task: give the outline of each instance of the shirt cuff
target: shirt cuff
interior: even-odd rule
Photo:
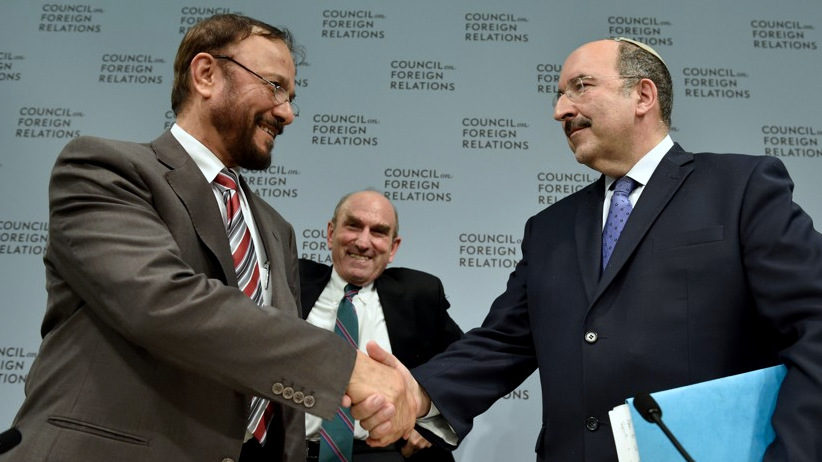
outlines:
[[[433,402],[432,401],[429,411],[425,416],[420,418],[416,421],[419,426],[429,431],[433,434],[440,438],[446,443],[456,448],[459,439],[455,431],[447,421],[441,414]]]

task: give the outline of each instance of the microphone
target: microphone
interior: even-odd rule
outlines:
[[[13,427],[1,433],[0,434],[0,454],[4,453],[10,450],[16,446],[21,442],[22,437],[20,431]]]
[[[662,412],[658,404],[650,394],[646,393],[639,393],[634,398],[633,404],[636,409],[645,420],[651,423],[656,423],[662,430],[666,436],[686,461],[691,462],[695,462],[662,421]]]

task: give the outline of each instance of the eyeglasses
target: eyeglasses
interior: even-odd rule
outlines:
[[[288,102],[291,107],[292,112],[295,116],[299,116],[299,108],[293,101],[287,91],[279,84],[273,81],[266,79],[231,57],[224,55],[211,55],[216,59],[220,59],[229,61],[235,64],[251,74],[266,84],[273,95],[276,105],[280,105]]]
[[[591,85],[586,85],[584,81],[594,79],[602,80],[613,79],[634,79],[639,78],[642,76],[634,75],[623,75],[600,77],[596,77],[588,75],[583,75],[571,79],[566,83],[565,90],[558,90],[555,95],[553,101],[553,107],[556,107],[559,100],[563,96],[567,97],[570,101],[574,102],[578,101]]]

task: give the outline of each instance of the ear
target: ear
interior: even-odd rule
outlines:
[[[388,261],[389,262],[393,262],[394,257],[400,245],[402,238],[398,236],[393,239],[391,246],[392,246],[389,256]]]
[[[636,116],[646,116],[652,109],[657,108],[658,110],[657,89],[653,81],[644,77],[639,82],[636,87],[638,98],[636,105]]]
[[[327,247],[330,251],[332,249],[332,245],[334,229],[334,225],[332,221],[327,222]]]
[[[208,53],[198,53],[192,60],[190,64],[190,71],[191,87],[192,91],[200,95],[206,100],[214,95],[218,80],[216,74],[220,72],[215,58]]]

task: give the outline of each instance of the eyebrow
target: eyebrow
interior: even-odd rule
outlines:
[[[391,230],[390,226],[386,224],[377,224],[379,225],[372,226],[371,229],[384,234],[389,234]]]
[[[362,220],[350,215],[346,215],[343,220],[343,225],[365,226],[365,224]],[[384,223],[380,223],[369,227],[370,229],[380,233],[389,234],[391,231],[391,225]]]

